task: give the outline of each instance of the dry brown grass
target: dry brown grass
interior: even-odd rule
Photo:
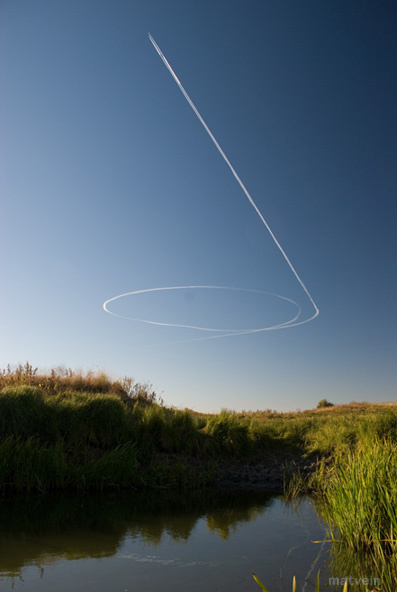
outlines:
[[[67,391],[76,391],[90,393],[94,393],[115,394],[121,396],[126,393],[122,382],[112,379],[103,371],[88,371],[85,373],[60,366],[45,373],[39,373],[38,369],[27,362],[24,365],[20,364],[15,367],[8,366],[0,371],[0,389],[17,386],[35,386],[41,388],[45,393],[52,394],[60,394]]]

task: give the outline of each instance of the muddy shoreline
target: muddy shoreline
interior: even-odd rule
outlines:
[[[175,467],[182,464],[187,467],[191,474],[189,481],[190,485],[194,487],[208,486],[223,489],[258,490],[280,493],[284,491],[286,481],[292,474],[299,472],[303,477],[307,477],[318,468],[320,461],[318,457],[308,457],[296,452],[279,451],[256,457],[237,459],[221,459],[211,463],[194,458],[188,458],[170,454],[160,454],[161,462],[167,465],[172,474]],[[196,476],[196,486],[194,476]]]
[[[305,458],[297,454],[276,454],[263,458],[247,459],[235,461],[230,461],[220,462],[215,472],[214,485],[224,488],[255,489],[259,489],[277,492],[283,492],[286,475],[299,471],[303,475],[309,475],[316,469],[319,463],[317,458]]]

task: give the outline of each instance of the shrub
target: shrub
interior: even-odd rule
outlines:
[[[319,401],[317,405],[317,409],[331,407],[335,406],[334,405],[333,403],[328,401],[328,400],[324,398]]]

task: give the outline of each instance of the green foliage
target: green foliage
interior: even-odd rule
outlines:
[[[288,466],[288,465],[284,467],[283,484],[283,491],[285,499],[289,500],[293,500],[304,494],[308,492],[309,486],[309,478],[307,474],[302,473],[299,467],[293,466]]]
[[[339,452],[321,482],[320,492],[323,497],[322,513],[328,523],[332,525],[331,536],[337,536],[349,546],[358,549],[372,549],[380,555],[387,554],[395,556],[397,549],[397,517],[395,509],[395,501],[397,497],[397,445],[389,440],[376,438],[360,442],[356,449]]]
[[[204,484],[211,476],[204,467],[194,472],[190,467],[190,456],[201,454],[205,437],[199,430],[195,416],[188,411],[168,409],[157,404],[126,406],[117,395],[67,391],[57,395],[49,394],[37,387],[27,386],[16,386],[3,389],[0,394],[0,487],[5,491],[47,491],[66,488],[97,489],[126,487],[165,486],[183,487],[190,485]],[[158,455],[165,453],[183,456],[164,462],[159,462]]]
[[[256,582],[263,591],[264,592],[269,592],[267,588],[265,586],[255,574],[253,572],[253,577]],[[293,592],[295,592],[294,590]]]
[[[4,389],[0,396],[0,437],[6,437],[10,435],[16,437],[20,436],[26,439],[32,436],[37,436],[45,440],[52,439],[54,435],[54,426],[50,407],[46,405],[42,391],[36,387],[21,386]]]
[[[76,474],[76,484],[83,489],[92,488],[99,490],[112,488],[129,487],[135,487],[145,485],[145,481],[143,476],[139,470],[138,456],[136,448],[133,443],[128,443],[120,445],[104,454],[97,459],[93,459],[82,465],[78,470]]]
[[[212,438],[214,445],[214,451],[228,455],[243,456],[250,454],[254,447],[254,442],[250,428],[250,422],[245,419],[241,419],[235,414],[231,413],[224,409],[218,416],[213,416],[208,422],[205,429],[206,434]]]
[[[42,390],[36,387],[24,386],[5,388],[0,395],[0,438],[11,435],[25,440],[32,437],[43,443],[51,443],[58,439],[64,441],[66,445],[83,446],[87,444],[102,447],[114,446],[128,439],[126,414],[126,410],[119,398],[113,395],[93,395],[71,392],[55,396],[46,395]]]
[[[0,488],[26,492],[37,491],[43,493],[55,487],[63,488],[67,486],[70,478],[69,469],[61,441],[57,442],[53,445],[44,446],[37,439],[30,437],[25,440],[21,440],[13,436],[9,436],[0,442]]]
[[[0,446],[4,447],[0,476],[0,487],[7,488],[47,490],[52,488],[83,487],[101,488],[119,486],[176,485],[195,483],[195,475],[185,469],[195,459],[202,464],[201,483],[209,482],[211,471],[207,467],[213,462],[229,459],[262,458],[264,454],[309,455],[326,458],[357,448],[364,442],[386,437],[391,441],[397,441],[397,406],[375,405],[359,403],[290,414],[279,414],[272,412],[238,413],[226,410],[217,415],[205,415],[166,407],[148,385],[137,384],[131,379],[113,381],[103,373],[88,373],[84,376],[71,370],[57,369],[46,375],[39,374],[37,369],[27,363],[13,370],[9,367],[0,372]],[[320,489],[326,473],[323,463],[323,474],[318,471],[308,479],[307,474],[289,470],[285,472],[286,492],[293,497],[304,491]],[[13,470],[7,460],[12,456],[11,449],[18,460]],[[23,457],[25,452],[35,470],[30,473]],[[125,479],[115,465],[116,459],[125,470]],[[47,466],[47,471],[41,471],[40,466]]]
[[[338,449],[347,448],[354,446],[359,438],[359,426],[362,422],[362,417],[353,415],[348,414],[325,417],[320,416],[314,419],[310,430],[307,431],[305,437],[305,446],[308,452],[318,454],[325,454],[333,452]]]
[[[200,454],[204,447],[204,436],[199,430],[198,424],[194,415],[187,410],[181,410],[171,409],[154,404],[150,406],[138,406],[134,407],[131,416],[134,434],[137,440],[147,449],[155,450],[167,453],[181,453],[193,455]]]
[[[334,404],[330,402],[326,399],[324,398],[319,401],[317,405],[317,409],[333,407],[334,405]]]

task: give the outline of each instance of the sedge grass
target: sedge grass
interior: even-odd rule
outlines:
[[[355,450],[341,452],[337,455],[322,484],[323,505],[322,514],[332,527],[331,536],[344,542],[347,546],[357,549],[370,549],[379,556],[394,556],[397,549],[397,515],[396,510],[397,488],[397,444],[387,439],[377,439],[361,442]]]

